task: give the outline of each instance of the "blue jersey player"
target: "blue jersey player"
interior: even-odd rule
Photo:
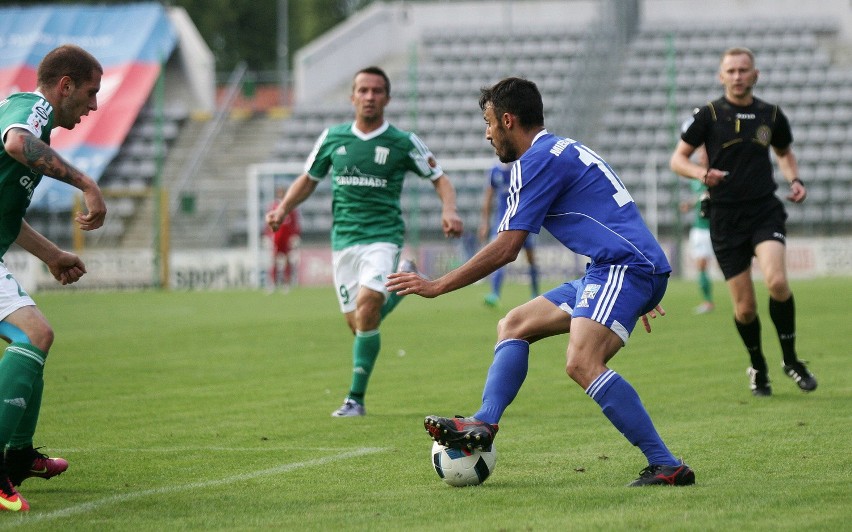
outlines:
[[[480,241],[492,240],[496,238],[499,224],[506,212],[510,186],[512,163],[498,162],[489,170],[489,182],[484,194],[479,231],[479,237]],[[531,293],[533,298],[539,295],[538,274],[538,269],[535,258],[535,248],[536,234],[529,233],[524,243],[524,248],[528,262],[531,287]],[[483,299],[488,306],[496,307],[499,303],[503,283],[505,275],[505,268],[500,268],[491,275],[491,292]]]
[[[558,137],[545,130],[541,95],[533,81],[509,77],[481,91],[480,104],[486,123],[486,135],[501,161],[517,161],[513,167],[507,211],[499,225],[497,238],[463,265],[432,282],[410,272],[389,275],[388,288],[401,294],[415,294],[431,298],[471,284],[515,259],[529,233],[538,233],[543,226],[571,251],[591,258],[584,277],[564,284],[510,311],[498,324],[498,340],[484,388],[481,408],[470,418],[427,416],[425,425],[432,438],[444,445],[460,448],[488,448],[496,435],[502,414],[518,393],[527,373],[530,344],[544,338],[569,332],[566,373],[596,401],[612,424],[647,457],[648,465],[629,486],[694,484],[694,472],[671,453],[658,434],[635,389],[623,377],[605,365],[626,342],[639,318],[650,333],[649,317],[655,317],[664,294],[671,269],[662,250],[645,225],[632,197],[612,169],[593,150],[574,140]]]

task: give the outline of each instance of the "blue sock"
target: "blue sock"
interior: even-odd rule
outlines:
[[[496,295],[496,296],[500,296],[503,282],[505,274],[505,268],[501,268],[492,273],[491,277],[491,281],[492,293]]]
[[[498,423],[504,411],[516,396],[527,375],[529,351],[529,343],[523,340],[513,339],[506,339],[495,346],[494,360],[489,370],[483,393],[482,405],[480,409],[473,417],[481,421],[492,424]]]
[[[634,445],[639,447],[648,460],[649,465],[677,465],[681,462],[670,452],[658,434],[636,391],[629,383],[613,370],[607,370],[595,379],[586,390],[586,394],[593,398],[601,407],[604,414],[619,431]]]
[[[537,297],[540,294],[539,290],[538,273],[539,275],[538,267],[534,265],[529,265],[529,272],[531,283],[531,290],[533,298]]]

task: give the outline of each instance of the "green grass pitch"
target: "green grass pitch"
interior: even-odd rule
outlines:
[[[441,483],[428,461],[431,443],[421,425],[424,414],[471,414],[476,410],[493,350],[497,320],[528,293],[524,285],[508,285],[501,310],[482,305],[487,285],[476,285],[431,301],[410,297],[383,323],[381,356],[369,388],[366,418],[333,420],[329,415],[343,400],[350,380],[351,340],[330,288],[297,288],[287,295],[252,292],[188,293],[93,293],[66,291],[35,296],[57,333],[46,367],[44,404],[36,444],[70,461],[70,469],[57,479],[28,479],[20,489],[33,508],[28,514],[0,514],[0,529],[33,530],[723,530],[844,529],[850,518],[852,406],[849,309],[852,278],[792,282],[798,305],[798,349],[820,381],[816,392],[803,395],[781,371],[779,349],[762,289],[757,288],[774,397],[752,398],[745,371],[748,362],[732,322],[731,309],[724,283],[716,282],[717,310],[710,315],[693,316],[699,289],[689,281],[673,281],[663,304],[669,315],[654,320],[651,335],[638,325],[629,343],[610,364],[637,388],[666,443],[697,471],[695,487],[626,489],[645,464],[644,459],[608,422],[599,409],[563,372],[566,335],[533,345],[528,380],[501,422],[496,470],[483,486],[458,489]]]

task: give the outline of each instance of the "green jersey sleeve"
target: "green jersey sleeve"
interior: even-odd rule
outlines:
[[[409,169],[420,176],[434,181],[442,175],[443,171],[432,153],[422,140],[414,133],[409,133],[409,139],[413,148],[409,152],[410,165]]]
[[[329,129],[327,128],[321,134],[316,141],[312,151],[309,155],[306,162],[304,171],[311,178],[315,180],[321,180],[328,174],[332,164],[332,154],[334,146],[326,141],[329,137]]]

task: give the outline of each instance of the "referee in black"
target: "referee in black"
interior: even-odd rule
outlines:
[[[753,52],[746,48],[730,48],[721,57],[719,76],[725,92],[724,96],[697,109],[692,122],[683,133],[669,163],[673,171],[685,177],[698,180],[708,186],[710,195],[710,227],[713,249],[733,299],[735,325],[750,356],[751,364],[748,370],[753,396],[771,396],[771,389],[767,364],[761,347],[761,328],[751,270],[752,256],[756,258],[769,292],[769,315],[775,326],[783,354],[783,371],[805,392],[814,391],[818,382],[796,355],[795,303],[788,281],[785,261],[786,213],[784,206],[775,194],[777,188],[769,153],[770,145],[775,153],[781,172],[789,185],[788,199],[796,203],[804,201],[807,194],[804,184],[799,178],[797,161],[791,147],[792,135],[788,120],[779,107],[754,97],[753,90],[759,76]],[[690,156],[702,144],[706,145],[709,164],[707,168],[690,161]]]

